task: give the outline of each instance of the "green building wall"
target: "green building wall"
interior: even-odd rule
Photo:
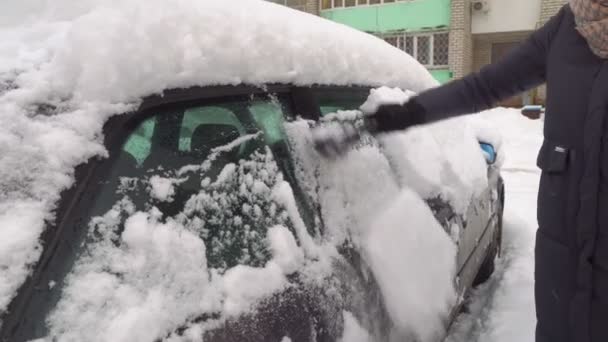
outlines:
[[[367,32],[377,34],[387,33],[395,31],[404,31],[415,32],[438,29],[449,29],[451,17],[451,0],[411,0],[379,5],[360,6],[344,8],[339,8],[321,11],[321,17]],[[430,72],[441,84],[452,80],[452,71],[446,69],[430,70]]]
[[[428,29],[445,28],[449,27],[451,12],[450,0],[414,0],[412,1],[404,1],[387,4],[351,7],[347,8],[339,8],[321,11],[321,16],[330,20],[350,26],[366,32],[381,33],[400,30],[417,31]]]
[[[448,82],[452,80],[453,78],[453,74],[450,70],[446,69],[432,69],[434,70],[429,70],[430,74],[438,81],[443,84]]]

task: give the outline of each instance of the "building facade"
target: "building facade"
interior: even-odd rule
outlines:
[[[534,30],[543,24],[565,4],[568,0],[271,0],[279,3],[327,18],[332,20],[378,36],[415,57],[421,64],[425,65],[433,76],[442,83],[465,75],[497,60],[524,39]],[[507,102],[507,106],[544,102],[544,89],[539,89]]]

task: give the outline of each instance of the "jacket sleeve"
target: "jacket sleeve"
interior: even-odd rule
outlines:
[[[546,79],[546,62],[552,39],[559,27],[566,10],[567,5],[561,9],[559,13],[496,63],[483,67],[479,72],[473,73],[459,80],[453,81],[445,85],[425,91],[417,96],[416,101],[425,109],[426,122],[431,122],[464,114],[477,112],[491,108],[499,102],[544,83]]]

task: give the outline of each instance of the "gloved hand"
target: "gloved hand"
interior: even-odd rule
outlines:
[[[396,104],[384,105],[379,106],[376,112],[370,114],[365,117],[366,125],[373,134],[384,133],[406,129],[416,125],[424,124],[426,121],[426,116],[425,109],[413,98],[403,105]]]
[[[412,126],[425,123],[426,117],[424,108],[414,100],[411,100],[403,105],[381,105],[376,112],[365,116],[363,119],[363,125],[357,125],[353,122],[333,122],[326,125],[314,128],[312,132],[312,136],[315,148],[319,153],[325,157],[334,159],[346,153],[360,138],[363,133],[368,133],[372,135],[406,129]]]

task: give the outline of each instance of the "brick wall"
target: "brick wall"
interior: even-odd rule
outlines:
[[[485,65],[491,63],[492,52],[492,44],[499,43],[507,43],[520,42],[527,38],[531,33],[531,31],[516,31],[518,32],[499,33],[491,34],[475,35],[473,41],[473,70],[478,70]]]
[[[449,63],[450,69],[453,73],[454,78],[459,78],[471,72],[472,70],[473,43],[471,31],[471,19],[470,0],[452,0],[451,5],[452,14],[450,32],[450,46]]]
[[[312,14],[319,15],[320,7],[320,0],[306,0],[306,6],[305,11]]]
[[[475,39],[473,45],[474,45],[473,52],[473,70],[476,71],[485,65],[489,64],[491,61],[491,42],[486,40],[481,40]]]

